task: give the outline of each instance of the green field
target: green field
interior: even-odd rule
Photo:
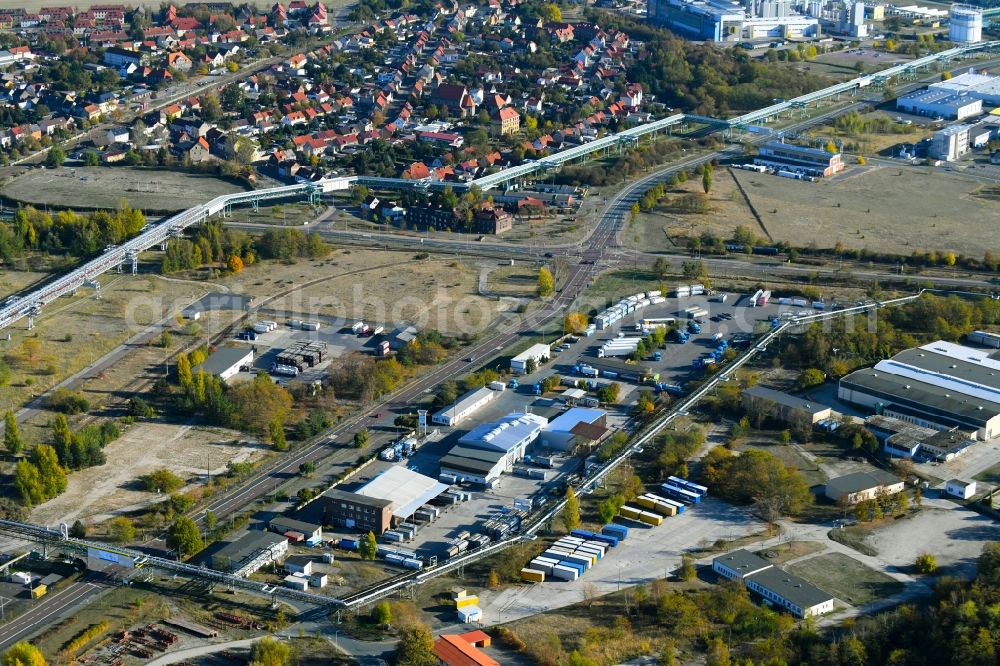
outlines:
[[[805,560],[787,567],[788,571],[804,579],[852,606],[859,606],[892,596],[902,591],[903,584],[880,572],[874,570],[848,556],[841,553],[830,553]]]

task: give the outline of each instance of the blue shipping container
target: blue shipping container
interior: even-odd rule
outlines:
[[[628,529],[626,526],[614,524],[609,524],[604,526],[601,530],[602,534],[616,537],[620,542],[626,539],[628,535]]]
[[[338,543],[339,547],[346,550],[350,550],[354,551],[358,549],[358,540],[353,539],[341,538]]]
[[[568,560],[559,561],[559,565],[577,570],[578,574],[582,576],[586,570],[583,564],[575,562]]]

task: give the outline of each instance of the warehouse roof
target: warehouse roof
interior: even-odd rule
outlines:
[[[408,518],[420,507],[447,490],[448,486],[436,480],[401,466],[393,466],[373,479],[356,492],[361,495],[389,500],[394,503],[393,515],[402,518]]]
[[[981,103],[980,99],[967,94],[951,90],[927,89],[905,95],[897,100],[897,106],[906,106],[913,103],[932,105],[964,106]]]
[[[496,392],[488,388],[480,388],[468,392],[464,394],[452,405],[436,413],[434,417],[440,415],[444,415],[450,418],[455,418],[463,412],[484,400],[491,400],[495,396]]]
[[[598,409],[576,407],[566,411],[550,422],[545,428],[546,431],[564,432],[571,432],[575,426],[581,423],[591,424],[606,416],[606,412],[602,410]]]
[[[715,558],[713,560],[736,572],[742,576],[768,568],[773,565],[761,557],[745,549],[739,549]]]
[[[1000,96],[1000,77],[990,76],[969,72],[952,78],[948,80],[935,83],[927,87],[931,89],[948,90],[955,92],[962,92],[990,96]]]
[[[498,450],[479,449],[459,444],[451,449],[440,461],[441,467],[477,472],[488,473],[502,460],[506,453]]]
[[[283,516],[275,516],[269,523],[269,527],[272,529],[290,530],[300,532],[304,534],[311,534],[322,528],[320,525],[299,520]]]
[[[484,423],[477,426],[459,439],[459,443],[474,447],[496,449],[506,453],[521,444],[525,439],[535,436],[548,424],[548,420],[540,415],[529,413],[512,413],[495,422]]]
[[[551,356],[551,348],[545,344],[534,344],[526,350],[515,356],[510,360],[515,361],[526,361],[529,359],[534,359]]]
[[[199,368],[207,374],[214,375],[218,375],[245,361],[248,356],[252,359],[253,353],[253,349],[248,347],[240,347],[227,346],[219,348],[213,353],[201,364],[193,369],[196,373]]]
[[[892,403],[902,403],[903,406],[917,404],[932,421],[958,425],[974,425],[981,427],[1000,413],[1000,402],[978,399],[960,392],[958,385],[942,386],[880,370],[876,367],[852,372],[840,380],[840,384],[846,388],[876,395],[884,400],[886,405],[898,411],[905,411]]]
[[[391,500],[375,497],[367,496],[352,492],[341,490],[337,488],[331,488],[323,493],[323,496],[332,500],[341,500],[348,501],[379,509],[381,509],[392,504]]]
[[[771,567],[750,575],[749,579],[802,609],[807,609],[833,599],[832,595],[816,587],[804,580],[777,567]]]
[[[212,555],[213,559],[225,558],[234,563],[240,563],[253,556],[286,540],[285,536],[265,531],[253,530],[237,539],[226,544]]]
[[[882,486],[887,486],[901,483],[900,479],[885,471],[875,469],[870,472],[856,472],[829,480],[826,487],[827,495],[839,497]]]
[[[742,395],[769,400],[776,403],[781,406],[808,412],[813,414],[831,409],[824,405],[811,401],[796,397],[789,394],[762,386],[756,385],[744,391]]]

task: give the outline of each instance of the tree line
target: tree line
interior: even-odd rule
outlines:
[[[111,244],[118,244],[138,234],[147,222],[141,210],[131,208],[124,204],[114,211],[99,210],[83,215],[70,210],[62,211],[52,214],[27,206],[18,209],[10,223],[0,224],[0,260],[7,264],[31,251],[40,251],[52,254],[68,254],[81,257],[95,255]]]

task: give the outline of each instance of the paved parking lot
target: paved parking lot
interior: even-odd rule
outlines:
[[[300,381],[310,381],[323,378],[332,360],[354,351],[373,353],[375,348],[375,337],[360,337],[351,333],[349,329],[323,326],[319,331],[306,331],[292,328],[282,319],[272,319],[278,322],[278,327],[271,332],[259,334],[255,340],[248,343],[257,349],[253,367],[258,370],[268,371],[274,363],[278,354],[297,342],[308,341],[319,341],[327,343],[327,354],[323,362],[312,368],[308,368],[296,378]],[[253,376],[249,373],[243,373],[248,380]],[[269,317],[261,317],[263,321]]]

